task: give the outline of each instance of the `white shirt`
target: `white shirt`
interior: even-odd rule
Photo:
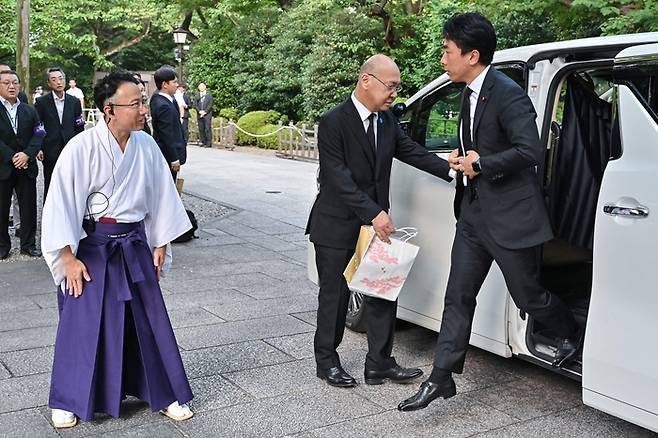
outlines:
[[[360,117],[366,133],[369,127],[370,122],[369,117],[373,112],[371,111],[357,99],[353,92],[351,96],[352,101],[355,106]],[[373,120],[374,126],[373,128],[375,137],[375,148],[377,144],[377,121],[379,117],[377,112],[374,112],[375,116]]]
[[[4,98],[0,97],[0,101],[1,101],[5,109],[10,120],[11,125],[15,134],[17,134],[18,121],[17,114],[17,109],[20,103],[20,99],[16,99],[16,102],[13,104]]]
[[[471,92],[469,97],[470,115],[470,129],[471,137],[474,145],[473,131],[474,119],[478,101],[480,95],[484,80],[491,66],[489,65],[469,84],[467,85]],[[464,143],[463,138],[461,138],[461,124],[460,127],[460,143],[463,155],[467,155],[463,145]],[[464,186],[468,185],[468,177],[464,175],[463,178],[463,184]],[[450,176],[454,178],[456,174],[451,168]],[[463,119],[464,115],[461,115],[463,124]]]
[[[79,99],[81,103],[81,106],[84,107],[84,95],[81,89],[80,89],[76,87],[74,88],[69,88],[66,92],[66,93]]]
[[[154,248],[165,245],[192,227],[174,184],[168,165],[153,138],[142,131],[133,131],[123,152],[102,117],[95,127],[75,136],[64,148],[54,168],[47,198],[43,209],[41,247],[56,284],[60,286],[66,277],[60,255],[61,249],[69,245],[76,254],[79,242],[86,234],[82,227],[82,222],[90,210],[94,220],[104,217],[115,219],[118,223],[131,223],[143,220],[149,247]],[[167,268],[171,262],[170,247],[165,262]]]
[[[470,123],[471,137],[473,140],[473,129],[475,113],[482,86],[486,76],[491,66],[487,66],[468,86],[472,91],[470,95]]]
[[[174,99],[175,99],[178,106],[187,107],[187,106],[184,100],[184,93],[183,93],[179,91],[175,91],[177,92],[174,95]]]
[[[50,93],[52,94],[58,115],[60,123],[61,124],[62,123],[63,115],[65,100],[65,93],[62,93],[62,97],[60,98],[53,92]]]

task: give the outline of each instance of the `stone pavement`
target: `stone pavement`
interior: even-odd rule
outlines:
[[[403,414],[394,410],[398,402],[415,392],[416,385],[361,386],[353,389],[332,388],[316,378],[312,347],[317,289],[306,279],[304,223],[315,192],[316,165],[242,153],[191,147],[189,161],[181,174],[186,180],[184,202],[196,212],[200,222],[199,239],[174,246],[174,267],[161,284],[195,397],[192,404],[196,417],[179,425],[148,409],[147,405],[131,398],[124,403],[121,419],[98,416],[97,422],[83,423],[70,430],[55,431],[51,426],[46,406],[57,318],[55,290],[44,262],[15,257],[0,264],[0,436],[14,437],[87,436],[136,437],[263,437],[274,436],[317,437],[534,436],[590,436],[594,437],[651,436],[650,432],[582,405],[579,383],[518,360],[505,359],[471,347],[463,376],[457,376],[458,396],[446,401],[437,401],[424,411]],[[401,364],[430,369],[436,334],[413,325],[400,323],[396,335],[395,355]],[[344,368],[362,381],[363,363],[367,346],[365,336],[347,331],[340,350]]]

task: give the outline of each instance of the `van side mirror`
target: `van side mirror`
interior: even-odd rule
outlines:
[[[407,108],[405,103],[401,102],[400,102],[393,105],[392,109],[391,109],[394,115],[399,118],[405,114]]]

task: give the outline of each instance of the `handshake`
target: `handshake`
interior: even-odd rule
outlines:
[[[479,163],[480,156],[476,151],[472,150],[467,151],[466,156],[459,156],[460,150],[455,148],[449,155],[448,160],[450,167],[457,172],[461,172],[466,176],[472,179],[480,173],[481,169]]]

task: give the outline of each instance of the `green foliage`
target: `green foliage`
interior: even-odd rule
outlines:
[[[274,124],[269,123],[262,126],[257,130],[257,134],[267,134],[272,133],[274,134],[264,137],[258,137],[256,141],[257,146],[261,148],[270,149],[278,149],[278,133],[275,133],[279,127]]]
[[[311,48],[303,74],[303,84],[302,88],[303,98],[302,108],[306,118],[316,120],[326,111],[348,97],[356,82],[357,74],[361,64],[371,55],[378,52],[378,38],[380,30],[380,23],[353,8],[343,8],[334,12],[324,24],[324,29],[322,33],[316,35]]]
[[[229,107],[235,107],[237,103],[237,90],[234,85],[233,76],[233,62],[231,58],[232,43],[232,28],[226,25],[222,26],[219,21],[212,21],[217,24],[210,30],[202,34],[199,40],[192,44],[188,59],[186,63],[187,81],[190,90],[195,90],[200,81],[205,82],[208,89],[213,95],[214,99],[213,103],[214,109]],[[218,19],[208,18],[214,20]]]
[[[256,134],[272,132],[274,130],[259,132],[264,126],[272,124],[277,124],[281,118],[281,114],[272,110],[267,111],[256,111],[248,112],[238,119],[237,124],[240,128],[251,134]],[[236,140],[239,145],[256,145],[257,141],[255,137],[244,133],[237,129],[236,134]]]
[[[219,113],[219,116],[229,120],[237,120],[239,115],[240,114],[238,109],[233,107],[225,107],[227,108],[222,108]]]

